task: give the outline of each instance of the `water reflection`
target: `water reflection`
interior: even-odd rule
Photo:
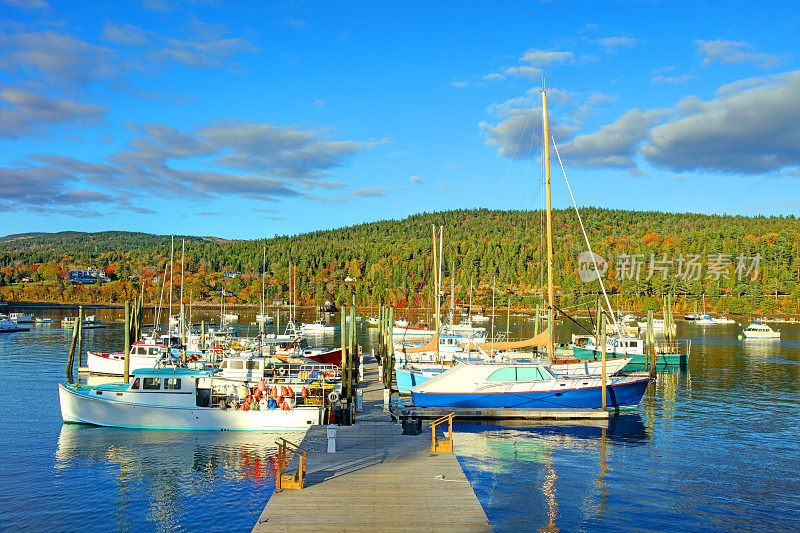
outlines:
[[[59,434],[54,466],[57,471],[76,470],[80,472],[113,471],[113,475],[87,486],[83,498],[104,498],[113,509],[114,521],[119,530],[130,530],[134,525],[141,526],[143,521],[150,522],[159,530],[165,530],[189,528],[194,519],[186,513],[209,503],[201,501],[222,485],[230,487],[250,504],[254,499],[262,505],[273,489],[277,455],[274,443],[280,436],[298,444],[303,436],[297,432],[237,433],[146,431],[92,427],[64,424]],[[142,495],[147,502],[147,509],[141,507]]]

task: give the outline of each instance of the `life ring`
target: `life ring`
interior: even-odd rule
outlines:
[[[286,374],[286,369],[284,368],[277,368],[276,367],[275,372],[278,376],[285,376]]]
[[[339,396],[335,391],[331,391],[328,396],[328,399],[330,403],[334,403],[339,400]]]

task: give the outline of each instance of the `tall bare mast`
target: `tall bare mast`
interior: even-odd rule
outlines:
[[[439,296],[439,288],[437,254],[437,249],[436,226],[432,224],[433,248],[433,269],[435,293],[435,323],[436,331],[434,337],[436,341],[436,360],[438,364],[440,359],[439,346],[440,317],[439,310],[440,301]]]
[[[551,362],[554,357],[554,298],[553,275],[553,253],[552,230],[551,197],[550,162],[549,155],[549,131],[547,107],[546,92],[542,89],[544,150],[543,154],[545,171],[546,193],[546,218],[547,240],[547,278],[548,300],[548,355]]]

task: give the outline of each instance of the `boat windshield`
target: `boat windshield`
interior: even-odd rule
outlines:
[[[487,381],[548,381],[553,378],[539,366],[511,366],[499,369],[494,372],[488,377]]]

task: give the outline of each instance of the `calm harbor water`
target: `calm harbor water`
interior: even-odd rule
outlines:
[[[784,337],[779,341],[737,341],[738,326],[701,327],[679,322],[679,337],[692,339],[693,350],[688,369],[660,373],[637,412],[614,419],[609,424],[528,426],[456,425],[455,452],[495,531],[567,530],[800,530],[800,325],[777,325]],[[32,309],[37,315],[55,318],[54,325],[31,325],[31,331],[0,335],[0,385],[5,401],[0,426],[3,467],[0,471],[0,529],[9,530],[161,530],[250,531],[273,489],[270,464],[277,436],[288,436],[298,443],[302,434],[139,431],[61,425],[56,384],[63,380],[69,335],[57,322],[72,310]],[[105,328],[85,331],[83,350],[114,350],[122,347],[122,324],[114,323]],[[512,337],[532,333],[531,322],[512,316]],[[121,320],[121,310],[97,310],[105,321]],[[359,327],[359,340],[368,350],[375,334]],[[336,345],[338,336],[321,338],[319,344]],[[246,313],[239,322],[246,324],[254,318]],[[242,335],[251,326],[240,325]]]

